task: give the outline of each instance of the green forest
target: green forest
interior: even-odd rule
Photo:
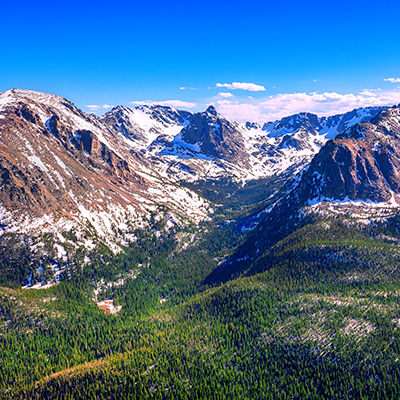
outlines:
[[[212,220],[197,226],[188,226],[163,237],[156,237],[151,229],[135,231],[137,239],[115,256],[104,246],[99,246],[90,263],[84,265],[78,251],[68,265],[60,283],[43,290],[22,290],[15,277],[24,276],[32,261],[28,255],[2,249],[0,300],[0,399],[338,399],[398,399],[400,392],[400,233],[400,218],[395,216],[373,224],[359,224],[347,217],[329,218],[320,215],[263,251],[232,279],[214,279],[213,271],[230,267],[222,264],[238,248],[245,246],[248,233],[240,229],[240,221],[257,211],[258,199],[249,201],[249,208],[242,209],[229,200],[220,208],[231,217],[235,213],[236,223],[229,223],[222,211]],[[115,314],[106,314],[95,302],[112,298],[114,306],[122,308]]]

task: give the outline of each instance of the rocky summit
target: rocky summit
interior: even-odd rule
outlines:
[[[393,200],[396,204],[400,200],[398,196],[400,185],[399,175],[400,159],[400,128],[400,115],[398,107],[393,107],[380,113],[368,123],[359,123],[349,128],[327,143],[315,157],[310,164],[299,185],[298,192],[300,198],[311,202],[325,199],[346,200],[359,200],[375,202],[389,202]]]

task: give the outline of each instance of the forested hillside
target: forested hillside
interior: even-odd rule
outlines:
[[[174,244],[145,237],[117,260],[109,258],[102,268],[84,269],[59,285],[40,291],[1,288],[1,302],[3,327],[1,372],[2,398],[257,398],[285,399],[294,398],[396,398],[399,391],[399,280],[398,218],[394,218],[382,227],[349,226],[342,220],[328,222],[322,219],[297,231],[270,249],[245,276],[215,287],[201,283],[217,263],[216,258],[241,239],[228,227],[213,232],[208,226],[204,239],[177,253]],[[106,314],[92,300],[93,286],[89,277],[103,276],[107,282],[136,263],[142,265],[139,272],[120,286],[109,287],[101,296],[113,298],[114,304],[123,306],[118,315]]]

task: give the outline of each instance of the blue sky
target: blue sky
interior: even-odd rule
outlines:
[[[128,106],[143,102],[169,104],[197,111],[212,103],[226,116],[240,120],[266,121],[301,111],[310,111],[325,115],[344,111],[361,106],[400,103],[400,51],[398,39],[398,20],[400,5],[397,1],[376,2],[368,1],[210,1],[206,0],[193,2],[183,1],[77,1],[59,2],[38,0],[13,3],[9,1],[1,3],[2,25],[2,45],[0,49],[0,92],[14,87],[47,92],[65,97],[87,112],[103,113],[111,106],[121,104]]]

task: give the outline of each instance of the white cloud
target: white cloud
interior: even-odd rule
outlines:
[[[283,114],[288,115],[304,111],[313,112],[322,116],[343,113],[351,110],[355,108],[370,106],[377,106],[387,104],[392,104],[400,101],[400,92],[382,92],[376,94],[369,90],[364,90],[357,94],[340,94],[335,92],[315,93],[304,93],[280,94],[276,96],[272,96],[261,103],[263,110],[272,116],[276,114],[279,118]]]
[[[384,81],[388,81],[394,83],[400,83],[400,78],[387,78],[385,79],[384,80]]]
[[[239,89],[245,90],[257,92],[255,91],[266,91],[265,87],[257,84],[252,83],[248,83],[242,82],[243,83],[238,82],[234,82],[230,84],[226,83],[223,84],[219,83],[216,84],[216,87],[225,87],[232,90]]]
[[[365,89],[363,90],[358,94],[365,96],[367,96],[376,97],[377,95],[373,90]]]
[[[235,102],[227,100],[221,100],[217,102],[216,107],[220,113],[229,119],[240,121],[255,121],[265,122],[266,119],[261,110],[259,106],[254,104]]]
[[[90,109],[90,111],[96,111],[101,108],[99,105],[86,105],[85,107]]]
[[[217,94],[220,96],[226,98],[232,97],[235,96],[231,93],[227,92],[221,92]]]
[[[134,101],[130,102],[130,104],[139,105],[154,105],[167,106],[179,108],[181,107],[188,108],[193,108],[197,106],[197,103],[181,101],[182,100],[177,100],[157,101],[146,100],[144,101]]]
[[[101,109],[109,109],[113,107],[112,105],[105,104],[101,106],[99,105],[86,105],[85,107],[89,109],[91,112],[95,112]]]
[[[178,89],[183,90],[189,89],[186,87],[181,87]]]
[[[321,116],[333,115],[348,112],[355,108],[371,106],[393,105],[400,102],[400,91],[396,90],[392,91],[386,91],[369,89],[365,89],[357,94],[342,94],[334,92],[292,93],[281,94],[270,96],[261,100],[247,99],[240,101],[222,100],[216,103],[219,112],[228,118],[243,121],[265,122],[279,119],[283,117],[302,112],[311,112]]]

